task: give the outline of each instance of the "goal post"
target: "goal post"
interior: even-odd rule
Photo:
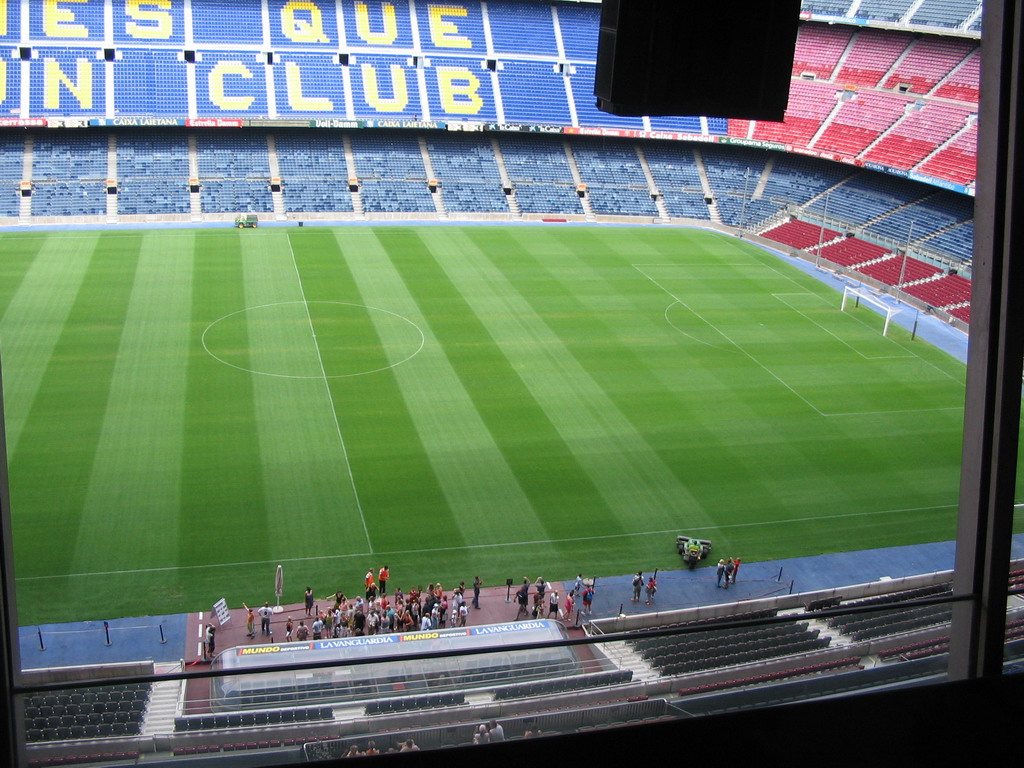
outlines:
[[[862,301],[876,309],[885,316],[883,335],[887,337],[892,318],[901,311],[903,307],[892,307],[866,291],[847,285],[844,289],[841,307],[841,311],[846,311],[849,304],[852,300],[854,308],[858,307]]]

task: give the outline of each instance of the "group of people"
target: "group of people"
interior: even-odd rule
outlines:
[[[657,591],[656,572],[648,578],[645,585],[644,577],[642,571],[638,571],[633,577],[632,582],[633,594],[632,601],[637,603],[640,599],[642,590],[646,590],[646,605],[653,605],[654,601],[654,597]]]
[[[321,609],[318,605],[311,587],[307,587],[304,596],[305,618],[299,620],[297,626],[291,616],[287,618],[285,626],[285,640],[323,639],[466,626],[471,605],[478,610],[480,606],[480,593],[483,583],[478,575],[472,583],[472,599],[467,593],[467,585],[462,581],[452,592],[447,592],[440,583],[411,589],[406,593],[400,588],[388,595],[389,569],[386,564],[375,574],[372,568],[364,576],[364,595],[349,599],[341,590],[325,598],[330,604]]]
[[[472,744],[495,743],[505,741],[504,729],[496,720],[491,720],[487,723],[481,724],[474,732],[472,740]]]
[[[369,740],[365,749],[361,748],[358,744],[351,745],[343,757],[348,757],[369,756],[381,754],[374,740]],[[420,751],[420,748],[411,737],[395,744],[386,752],[397,752]]]
[[[559,592],[550,588],[552,586],[540,576],[532,584],[526,576],[516,593],[517,613],[515,620],[527,618],[539,619],[547,617],[569,620],[574,612],[577,595],[582,601],[582,611],[585,615],[591,613],[595,591],[592,583],[585,583],[582,574],[578,574],[574,584],[565,597],[564,604],[560,602]],[[531,585],[533,589],[531,610]]]
[[[741,562],[739,558],[719,559],[716,569],[717,581],[717,587],[728,589],[730,583],[735,584],[738,572]]]

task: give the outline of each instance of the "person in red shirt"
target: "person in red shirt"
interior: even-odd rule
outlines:
[[[390,576],[388,567],[386,564],[378,571],[378,576],[379,590],[381,595],[386,595],[386,586]]]

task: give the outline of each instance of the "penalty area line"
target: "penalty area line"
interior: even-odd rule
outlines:
[[[15,582],[27,582],[60,579],[191,571],[222,568],[234,568],[295,563],[308,563],[312,561],[343,560],[374,557],[467,552],[465,551],[593,542],[682,533],[684,526],[672,529],[547,540],[537,540],[471,545],[456,547],[394,550],[390,552],[370,552],[226,563],[151,568],[24,577],[16,577]],[[848,513],[708,526],[689,527],[684,530],[690,533],[709,531],[721,531],[841,519],[956,509],[956,504],[941,505]]]

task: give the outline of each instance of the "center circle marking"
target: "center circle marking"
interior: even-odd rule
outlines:
[[[240,309],[216,319],[204,329],[201,339],[204,350],[217,361],[227,366],[253,374],[292,379],[330,379],[360,376],[389,370],[410,360],[422,351],[426,337],[418,325],[404,316],[378,307],[335,301],[293,301],[273,303]],[[331,368],[338,368],[338,348],[321,347],[319,339],[314,337],[316,352],[288,342],[296,332],[308,335],[312,332],[311,315],[322,314],[325,309],[330,314],[320,322],[354,325],[354,329],[369,322],[376,338],[378,327],[382,322],[391,339],[348,349],[348,361],[353,368],[340,373],[326,371],[321,367],[324,357],[331,357]],[[233,350],[230,345],[231,326],[239,321],[245,324],[246,344]],[[370,359],[382,356],[395,360],[385,365],[373,365]],[[258,324],[250,322],[254,312],[269,316]]]

